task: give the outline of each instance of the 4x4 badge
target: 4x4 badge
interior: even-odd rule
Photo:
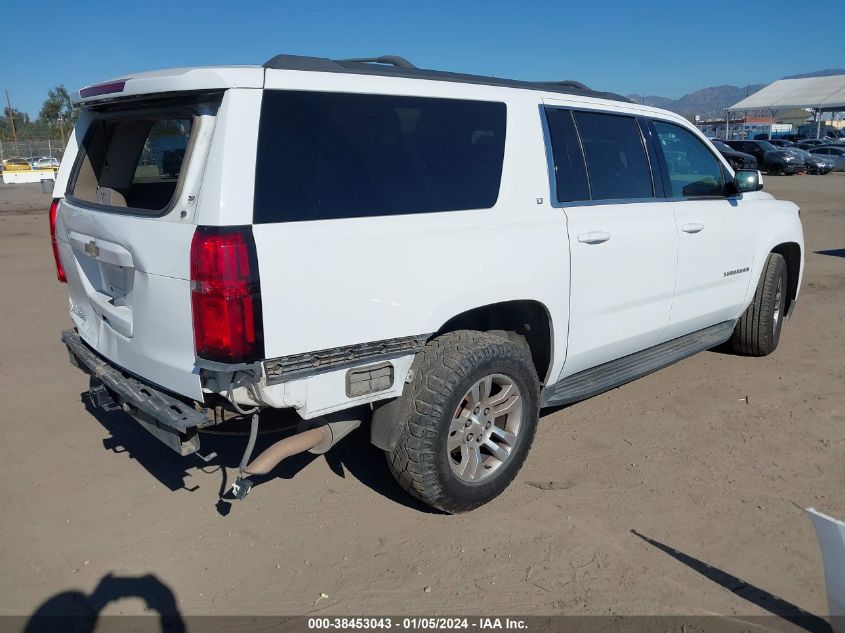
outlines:
[[[100,250],[96,244],[96,242],[92,240],[84,246],[85,253],[91,257],[95,258],[99,256]]]

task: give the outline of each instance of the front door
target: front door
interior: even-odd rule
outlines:
[[[742,308],[748,288],[754,252],[753,231],[747,201],[739,197],[726,198],[725,188],[727,173],[721,162],[696,134],[682,126],[654,119],[653,124],[664,159],[675,217],[678,240],[678,263],[676,289],[670,319],[670,332],[673,338],[717,323],[735,318]]]

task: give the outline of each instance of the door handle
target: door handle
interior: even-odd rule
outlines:
[[[599,244],[608,241],[611,236],[608,232],[602,231],[593,231],[586,233],[578,234],[578,241],[587,244]]]
[[[688,223],[683,225],[682,226],[682,230],[687,233],[697,233],[701,231],[705,228],[703,224],[699,223]]]

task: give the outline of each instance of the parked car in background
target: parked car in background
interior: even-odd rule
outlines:
[[[835,139],[843,137],[843,132],[829,125],[820,125],[814,122],[799,126],[796,131],[798,135],[806,139],[824,138],[826,137]]]
[[[832,139],[805,139],[797,143],[797,147],[801,149],[809,149],[813,147],[826,145],[832,142]]]
[[[714,146],[728,162],[734,170],[741,169],[758,169],[758,161],[753,155],[738,151],[733,149],[720,140],[715,139],[711,141]]]
[[[43,157],[37,160],[36,160],[32,167],[35,169],[58,169],[60,166],[60,161],[54,157]]]
[[[753,155],[757,160],[761,168],[770,174],[782,174],[791,175],[805,170],[805,166],[802,160],[782,149],[776,147],[767,141],[751,140],[730,140],[725,142],[730,148]]]
[[[816,175],[823,175],[828,173],[832,170],[834,166],[833,162],[826,157],[819,155],[814,155],[807,151],[796,147],[791,147],[784,150],[793,154],[799,159],[803,161],[806,167],[806,173]]]
[[[31,165],[27,159],[21,158],[12,158],[6,159],[3,163],[3,167],[4,171],[25,171],[31,169]]]
[[[776,139],[769,139],[769,142],[776,147],[783,148],[792,147],[796,144],[789,140],[781,138]]]
[[[809,150],[810,155],[821,156],[833,163],[833,171],[845,171],[845,147],[841,146],[834,146],[832,145],[813,148]]]

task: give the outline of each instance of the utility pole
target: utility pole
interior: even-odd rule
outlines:
[[[16,130],[14,120],[13,112],[9,96],[8,90],[5,90],[6,100],[7,100],[8,110],[7,110],[12,132],[14,147],[15,145],[15,152],[17,152],[17,141]]]

